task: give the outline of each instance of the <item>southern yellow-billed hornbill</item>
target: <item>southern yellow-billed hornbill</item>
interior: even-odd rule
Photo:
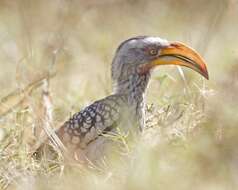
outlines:
[[[158,37],[140,36],[125,40],[118,48],[112,63],[112,79],[114,83],[114,87],[113,94],[103,99],[97,101],[72,116],[63,126],[58,129],[56,133],[68,152],[72,153],[80,158],[84,157],[92,160],[97,159],[99,153],[101,155],[101,150],[107,140],[104,134],[115,132],[117,127],[124,131],[132,130],[143,130],[145,123],[145,92],[150,78],[151,70],[156,66],[169,64],[183,66],[193,69],[208,79],[208,74],[204,60],[200,56],[196,51],[181,43],[177,42],[169,42]]]

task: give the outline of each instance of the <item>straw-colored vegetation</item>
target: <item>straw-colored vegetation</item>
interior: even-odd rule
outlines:
[[[89,1],[81,0],[0,0],[0,88],[0,161],[0,189],[23,190],[64,189],[108,189],[112,190],[131,189],[198,189],[221,190],[237,189],[238,183],[238,71],[238,1],[234,0],[189,0],[93,0]],[[37,160],[31,156],[32,147],[42,138],[41,133],[42,129],[48,129],[52,126],[56,127],[72,114],[93,101],[111,94],[110,65],[115,50],[121,41],[137,35],[152,35],[189,44],[202,54],[208,65],[210,80],[206,81],[190,70],[169,66],[160,67],[154,71],[151,83],[147,95],[147,130],[134,143],[122,135],[119,139],[122,143],[115,156],[109,160],[105,160],[104,166],[94,166],[87,168],[78,164],[65,163],[61,160]]]

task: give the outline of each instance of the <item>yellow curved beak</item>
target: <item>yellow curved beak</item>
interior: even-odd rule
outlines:
[[[174,42],[169,45],[169,46],[162,49],[161,48],[160,54],[157,58],[150,63],[149,63],[148,67],[151,68],[155,66],[162,65],[175,65],[184,66],[192,69],[199,73],[207,79],[209,79],[209,77],[205,62],[203,59],[195,50],[188,46],[182,43],[178,42]]]

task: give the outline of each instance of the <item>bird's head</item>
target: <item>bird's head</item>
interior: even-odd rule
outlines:
[[[199,73],[207,79],[209,78],[205,62],[199,54],[195,50],[184,44],[179,42],[170,42],[161,38],[157,37],[142,36],[129,39],[123,42],[118,48],[115,55],[112,66],[112,77],[114,81],[119,81],[127,79],[130,75],[135,74],[144,75],[148,73],[155,67],[161,65],[175,65],[184,66],[189,68]]]

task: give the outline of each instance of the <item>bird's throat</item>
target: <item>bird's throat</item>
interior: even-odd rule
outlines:
[[[141,75],[137,74],[131,75],[130,76],[126,81],[118,81],[114,89],[114,93],[117,94],[122,94],[126,97],[128,106],[129,112],[132,118],[138,123],[140,128],[142,129],[144,128],[145,114],[145,94],[148,84],[150,77],[150,73],[149,73]]]

